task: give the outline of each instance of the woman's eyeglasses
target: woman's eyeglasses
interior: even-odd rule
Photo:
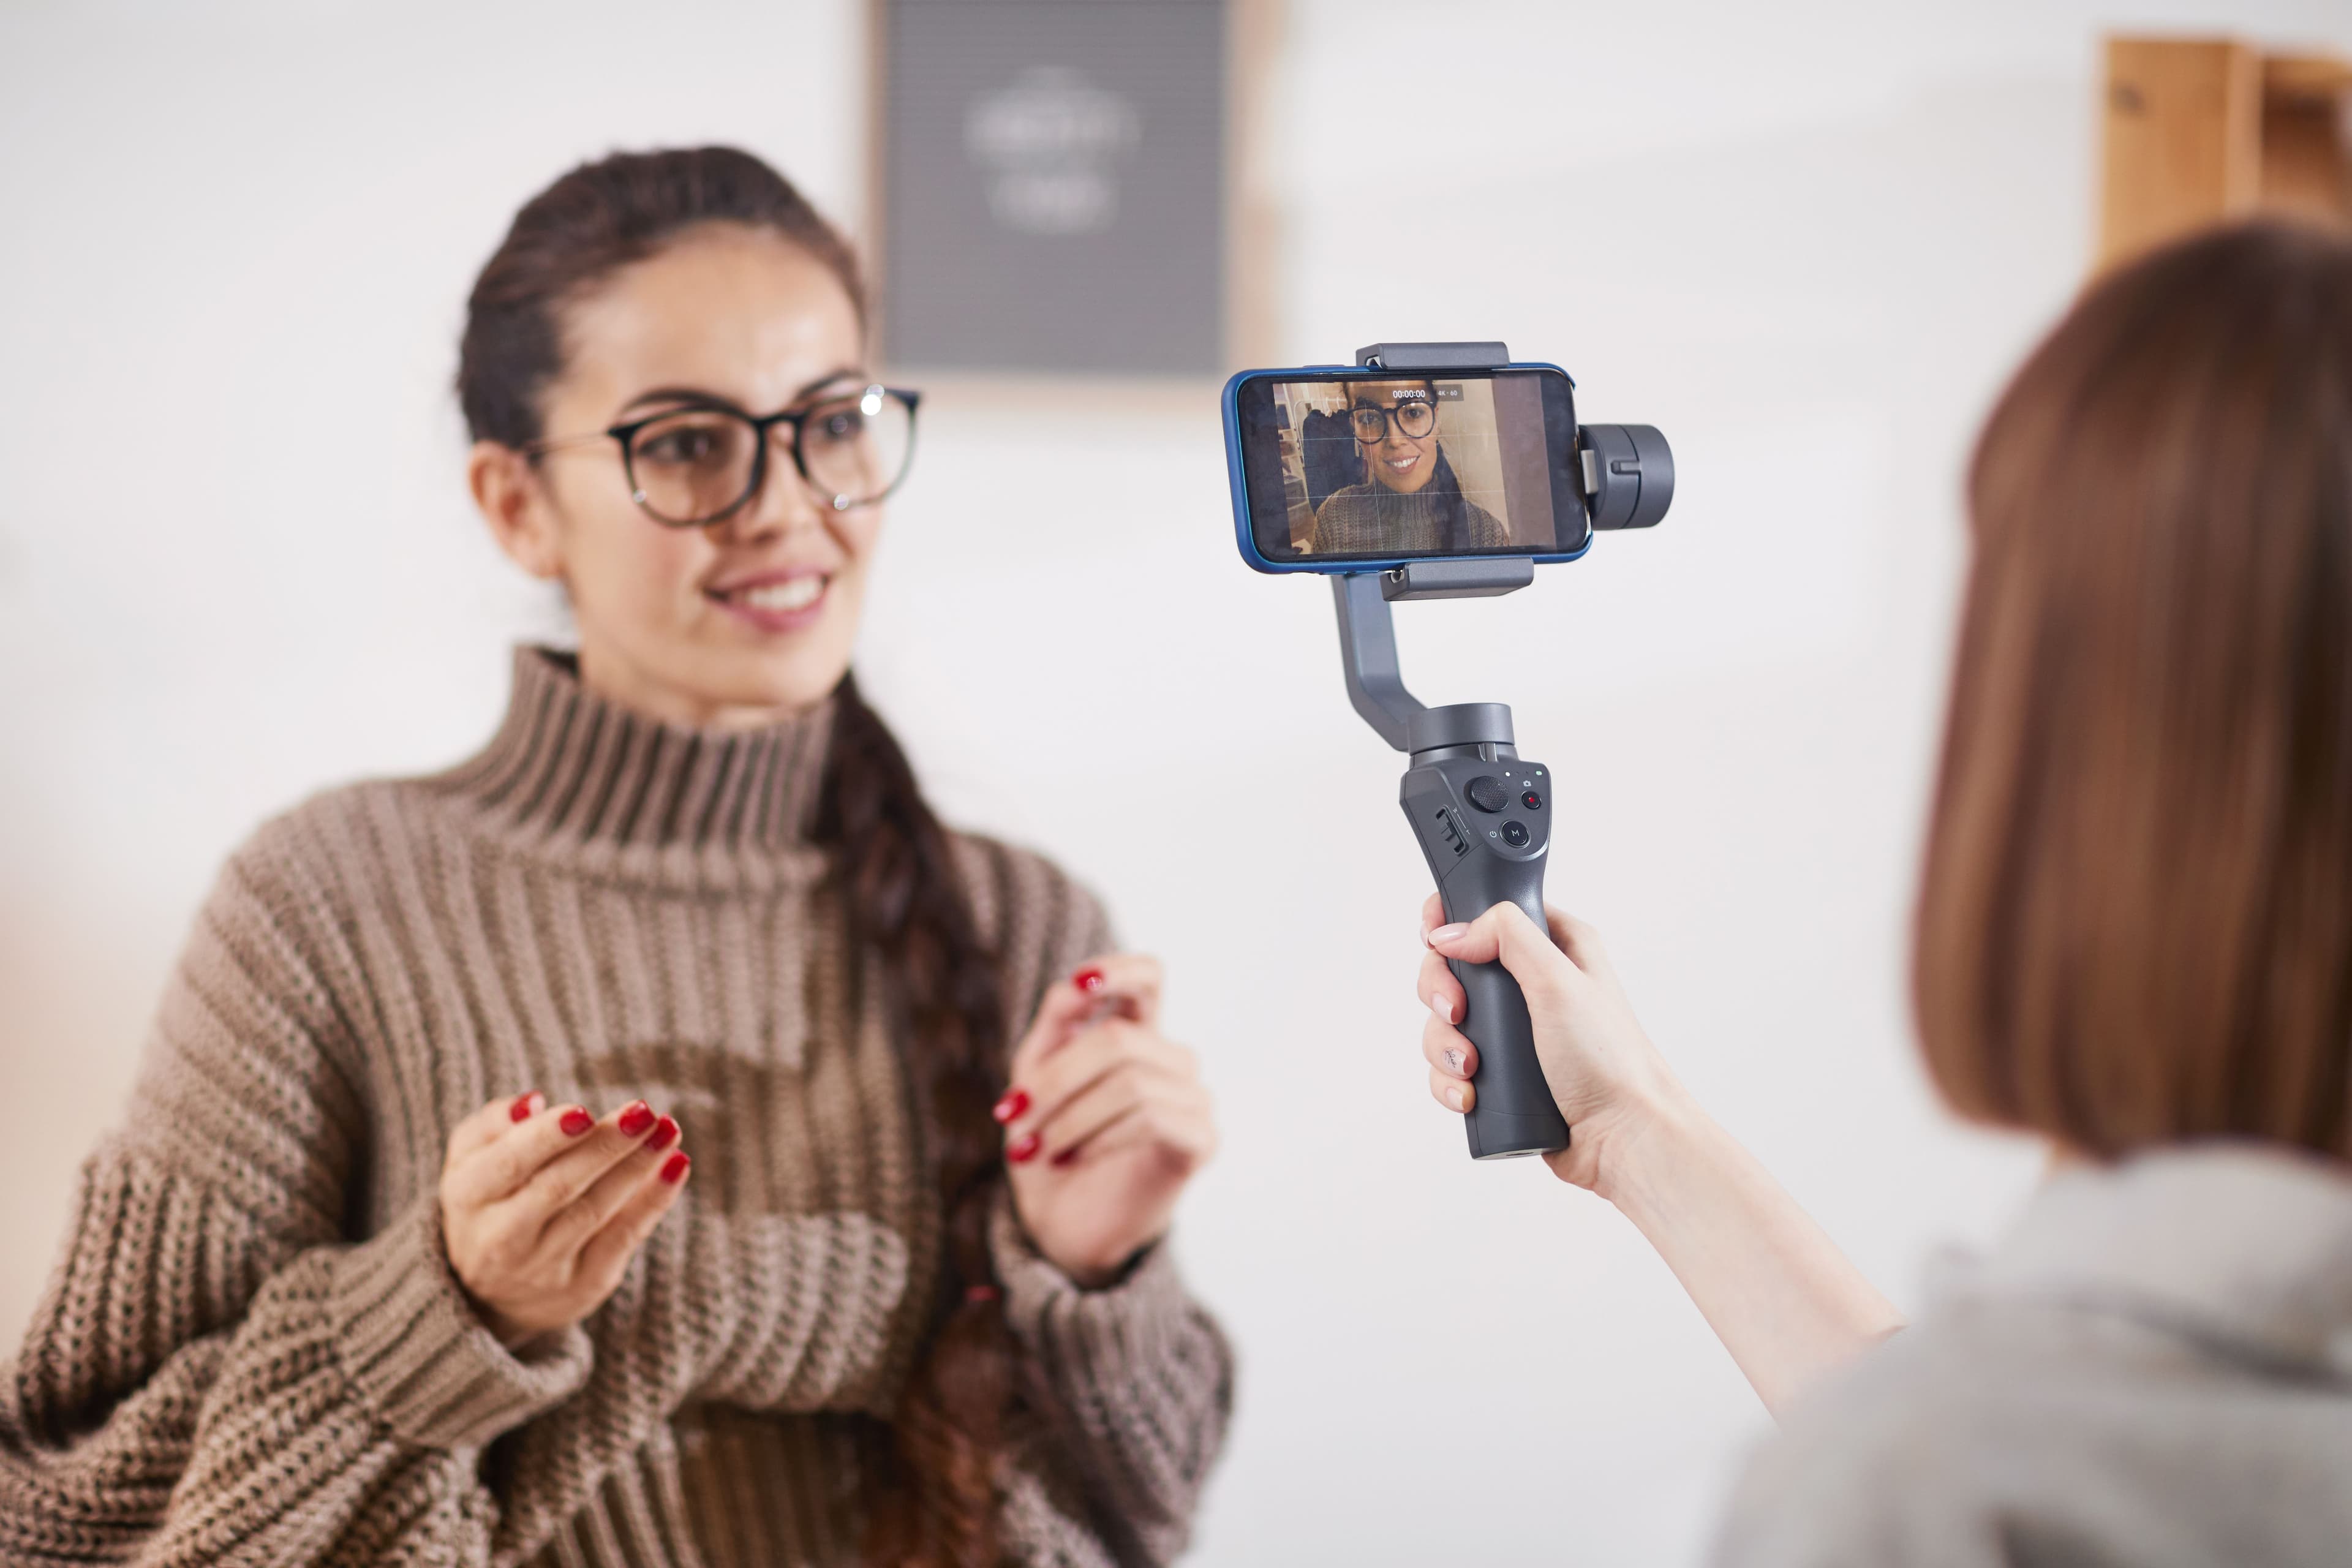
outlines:
[[[1438,416],[1433,402],[1408,401],[1391,407],[1361,404],[1349,411],[1355,438],[1364,445],[1376,445],[1385,440],[1391,422],[1398,432],[1410,439],[1420,439],[1433,432]]]
[[[734,514],[759,494],[766,478],[773,429],[789,426],[793,466],[805,487],[835,511],[879,502],[898,486],[910,466],[915,412],[921,394],[876,384],[800,408],[756,417],[720,403],[689,404],[609,427],[603,432],[532,443],[522,450],[533,459],[546,452],[609,438],[619,442],[633,500],[657,522],[676,528],[709,527]]]

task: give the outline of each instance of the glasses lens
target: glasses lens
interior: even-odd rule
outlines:
[[[825,401],[811,407],[801,427],[801,456],[811,486],[840,509],[878,500],[897,486],[908,468],[911,455],[913,410],[898,394],[875,384],[854,395]]]
[[[1433,405],[1422,401],[1407,401],[1391,407],[1368,405],[1356,408],[1351,413],[1354,431],[1359,442],[1375,444],[1386,439],[1391,422],[1399,434],[1416,440],[1430,434],[1436,421],[1436,412]]]
[[[755,430],[743,417],[721,410],[688,409],[658,417],[635,432],[629,451],[630,470],[639,504],[661,521],[677,525],[693,525],[713,520],[735,507],[751,489],[758,439]]]

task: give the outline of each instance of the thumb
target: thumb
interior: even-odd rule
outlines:
[[[1538,985],[1557,984],[1562,977],[1560,972],[1571,967],[1568,959],[1544,930],[1537,926],[1517,904],[1497,903],[1467,925],[1448,926],[1430,934],[1430,946],[1446,958],[1476,964],[1499,961],[1524,989]]]

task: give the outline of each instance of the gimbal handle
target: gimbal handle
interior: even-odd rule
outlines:
[[[1491,595],[1509,591],[1532,576],[1531,561],[1412,563],[1487,568],[1491,577],[1413,589],[1413,568],[1333,578],[1348,690],[1357,711],[1394,748],[1411,753],[1399,798],[1438,886],[1447,921],[1470,921],[1501,901],[1516,903],[1540,927],[1544,924],[1542,881],[1554,804],[1549,772],[1517,758],[1509,707],[1490,701],[1428,708],[1402,683],[1390,598]],[[1449,963],[1468,1000],[1460,1026],[1479,1051],[1466,1131],[1474,1159],[1547,1152],[1566,1147],[1570,1137],[1538,1062],[1524,995],[1503,965]]]

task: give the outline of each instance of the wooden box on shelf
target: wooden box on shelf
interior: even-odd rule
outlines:
[[[2103,268],[2189,229],[2266,209],[2352,223],[2352,63],[2322,54],[2269,53],[2239,39],[2117,36],[2107,38],[2099,265]]]

